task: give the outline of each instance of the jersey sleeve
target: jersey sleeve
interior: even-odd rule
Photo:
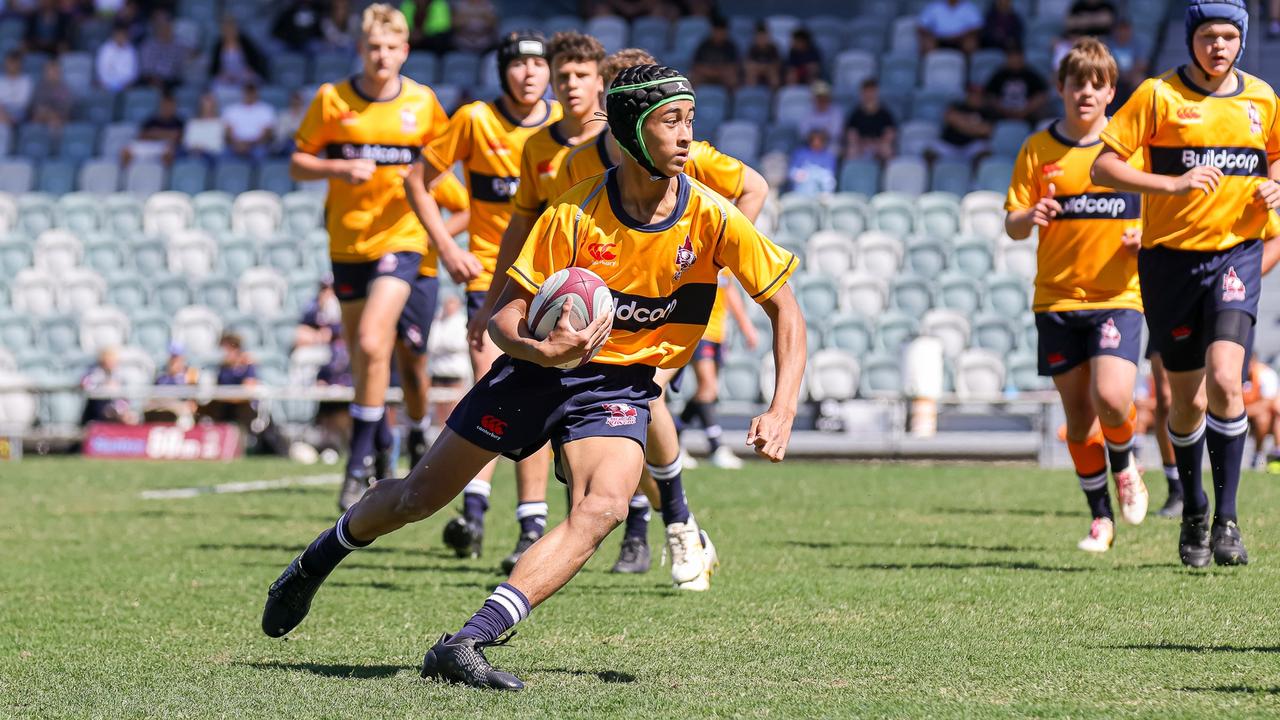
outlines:
[[[727,213],[715,259],[718,265],[727,269],[736,277],[753,300],[758,303],[763,303],[782,287],[798,267],[799,261],[793,254],[781,248],[759,232],[754,226],[736,207],[728,206],[724,208]]]
[[[469,197],[465,188],[459,179],[451,172],[442,172],[437,181],[429,191],[440,207],[452,213],[459,213],[469,210]]]
[[[1030,151],[1030,139],[1023,144],[1015,161],[1012,176],[1005,203],[1006,212],[1025,210],[1032,207],[1038,199],[1036,189],[1034,185],[1034,160]]]
[[[745,165],[740,160],[721,152],[713,146],[704,142],[699,145],[695,155],[691,149],[690,160],[692,167],[686,169],[690,176],[706,185],[719,194],[731,200],[737,200],[741,195],[743,189],[745,174]]]
[[[1273,107],[1272,122],[1266,142],[1266,151],[1269,164],[1280,160],[1280,103],[1274,103]]]
[[[578,209],[572,206],[555,206],[544,211],[535,224],[524,244],[519,257],[507,271],[510,278],[531,293],[536,293],[546,277],[559,270],[569,266],[574,250],[574,217]]]
[[[424,160],[441,172],[446,171],[457,161],[464,161],[469,157],[472,138],[472,120],[470,108],[464,106],[450,119],[446,130],[428,143],[423,151]]]
[[[423,104],[419,114],[419,122],[424,131],[420,141],[424,147],[434,139],[447,131],[449,124],[449,119],[433,90],[423,85],[422,90],[426,93],[430,101]]]
[[[521,155],[520,172],[520,177],[513,203],[513,210],[532,217],[542,211],[545,205],[545,199],[539,196],[537,178],[539,177],[535,159],[531,153],[525,152]]]
[[[319,88],[300,123],[295,135],[295,145],[299,151],[310,154],[319,154],[327,144],[330,130],[329,126],[328,111],[329,99],[332,89],[332,85],[326,84]]]
[[[1155,90],[1158,79],[1148,79],[1139,86],[1125,103],[1110,120],[1100,135],[1102,141],[1119,155],[1126,159],[1139,152],[1156,129],[1156,99]]]

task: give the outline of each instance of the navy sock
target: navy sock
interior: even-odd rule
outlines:
[[[1202,485],[1202,467],[1206,427],[1203,421],[1200,426],[1187,435],[1178,435],[1170,427],[1169,434],[1174,447],[1177,468],[1183,490],[1184,506],[1183,516],[1188,518],[1202,516],[1208,509],[1208,499]]]
[[[376,428],[374,439],[374,444],[377,451],[382,452],[392,447],[394,443],[393,431],[391,427],[388,419],[384,411],[383,415],[379,419]]]
[[[471,480],[464,489],[463,501],[464,505],[463,515],[469,522],[483,526],[485,513],[489,506],[490,484],[479,480]]]
[[[1241,477],[1241,467],[1243,452],[1248,436],[1248,419],[1244,413],[1233,419],[1222,419],[1209,412],[1206,423],[1205,444],[1208,450],[1215,491],[1215,520],[1228,521],[1237,521],[1236,497]]]
[[[516,514],[522,536],[534,532],[539,538],[543,535],[546,525],[548,507],[546,501],[517,503]]]
[[[1167,482],[1169,498],[1181,498],[1183,495],[1183,489],[1177,465],[1164,465],[1164,471]]]
[[[355,550],[369,545],[372,541],[361,541],[351,537],[348,527],[348,517],[345,513],[334,525],[323,532],[304,550],[300,563],[304,572],[311,576],[323,576],[329,573],[348,555]]]
[[[628,515],[625,522],[624,540],[634,538],[647,542],[649,522],[651,515],[651,506],[647,497],[642,493],[637,493],[630,501]]]
[[[523,593],[508,583],[504,582],[498,586],[481,607],[453,637],[473,638],[481,642],[492,642],[520,621],[526,618],[531,610],[530,604]]]
[[[353,426],[352,431],[351,450],[347,463],[347,473],[358,473],[365,472],[368,467],[372,465],[372,459],[375,449],[375,437],[377,433],[377,427],[384,414],[384,407],[364,406],[352,404],[350,410]]]
[[[1133,442],[1131,438],[1129,442],[1123,445],[1114,445],[1109,441],[1106,442],[1106,449],[1110,470],[1113,475],[1127,467],[1129,463],[1130,455],[1133,449]]]
[[[1099,518],[1103,517],[1114,520],[1109,494],[1107,474],[1105,470],[1099,474],[1091,477],[1078,476],[1081,487],[1085,494],[1092,517]]]
[[[675,461],[665,466],[647,465],[648,470],[656,482],[659,490],[662,513],[664,524],[684,523],[689,520],[690,514],[683,489],[681,477],[682,468],[681,461],[678,456]]]

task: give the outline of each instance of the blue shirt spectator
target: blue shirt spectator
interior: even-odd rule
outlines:
[[[807,145],[796,149],[793,153],[788,174],[794,192],[810,195],[835,192],[836,186],[837,156],[830,148],[826,132],[814,129],[808,136]]]

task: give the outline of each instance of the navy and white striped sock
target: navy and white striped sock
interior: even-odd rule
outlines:
[[[647,541],[648,528],[651,515],[651,505],[647,497],[642,493],[638,493],[630,499],[628,515],[625,524],[624,539],[633,538]]]
[[[466,623],[454,637],[469,637],[481,642],[492,642],[530,614],[531,606],[525,595],[509,583],[504,582],[499,585],[479,609]]]
[[[1183,516],[1189,518],[1202,516],[1208,510],[1208,499],[1202,485],[1202,466],[1205,443],[1206,425],[1204,421],[1195,430],[1185,435],[1178,435],[1170,426],[1169,434],[1174,450],[1179,477],[1183,486],[1184,508]]]
[[[1206,423],[1205,444],[1208,450],[1215,491],[1215,519],[1225,521],[1237,521],[1236,499],[1241,477],[1241,465],[1249,427],[1246,413],[1242,413],[1236,418],[1224,419],[1208,412]]]
[[[1088,505],[1093,518],[1106,518],[1114,520],[1109,494],[1108,477],[1105,470],[1100,473],[1090,477],[1078,476],[1081,487],[1085,494]]]
[[[646,463],[647,468],[657,484],[660,496],[661,508],[664,524],[684,523],[688,521],[690,514],[683,489],[681,474],[682,470],[682,463],[678,456],[673,462],[664,466],[653,465]]]
[[[542,500],[538,502],[519,502],[516,509],[516,518],[519,524],[521,534],[535,533],[540,537],[544,533],[547,520],[548,504]]]
[[[372,544],[372,540],[362,541],[354,538],[350,535],[348,513],[344,513],[334,525],[323,532],[303,551],[300,564],[305,574],[313,576],[328,575],[349,553]]]

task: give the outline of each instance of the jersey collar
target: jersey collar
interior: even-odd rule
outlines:
[[[678,192],[676,206],[668,217],[654,223],[644,223],[630,216],[623,207],[620,191],[616,177],[616,169],[610,167],[605,173],[605,185],[610,206],[615,216],[624,224],[630,228],[641,232],[654,233],[666,231],[675,225],[684,214],[687,207],[690,190],[688,178],[684,173],[677,174]]]
[[[403,92],[405,83],[403,75],[396,78],[398,83],[397,91],[394,96],[384,99],[373,98],[365,94],[361,89],[357,81],[360,76],[356,74],[350,77],[349,83],[354,93],[366,102],[373,103],[390,102],[399,98]]]
[[[551,106],[549,102],[544,99],[540,100],[544,108],[544,115],[535,122],[523,123],[509,113],[505,105],[498,98],[492,101],[493,106],[509,123],[518,127],[537,127],[543,125],[547,120],[551,113]]]
[[[1072,140],[1061,133],[1058,129],[1058,121],[1055,121],[1048,126],[1047,131],[1053,139],[1064,146],[1076,148],[1091,147],[1099,144],[1103,141],[1100,138],[1090,143],[1082,143]]]
[[[1236,90],[1228,95],[1216,95],[1194,83],[1194,82],[1186,71],[1186,65],[1178,67],[1177,72],[1179,78],[1188,88],[1206,97],[1223,98],[1235,97],[1243,92],[1245,85],[1245,78],[1242,72],[1237,68],[1232,68],[1231,72],[1235,73],[1238,81]]]
[[[596,143],[596,149],[602,166],[607,170],[612,168],[616,165],[612,160],[608,152],[606,137],[610,134],[607,129],[599,133]]]

